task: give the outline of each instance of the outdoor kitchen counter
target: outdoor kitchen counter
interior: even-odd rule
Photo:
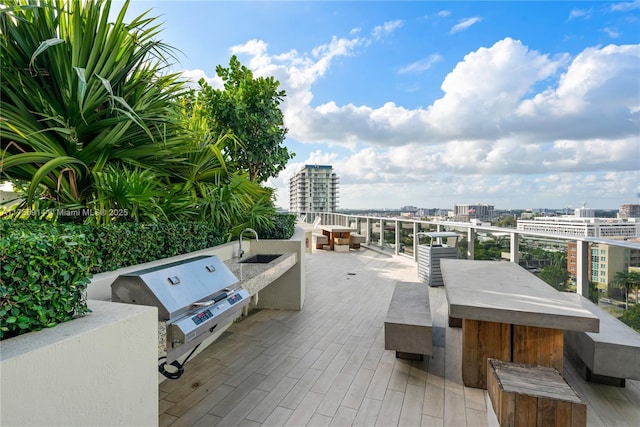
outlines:
[[[277,279],[297,263],[297,258],[296,253],[285,253],[272,261],[267,263],[242,263],[241,261],[246,259],[256,254],[245,254],[242,259],[237,258],[233,258],[223,262],[239,280],[239,284],[253,296]]]
[[[240,263],[241,259],[233,258],[223,262],[239,280],[238,285],[246,289],[252,297],[252,304],[256,305],[258,292],[272,283],[295,265],[297,261],[297,254],[292,252],[290,253],[284,253],[279,257],[268,263]],[[166,331],[167,327],[166,322],[160,321],[158,324],[158,353],[161,357],[166,354]],[[242,259],[246,259],[255,254],[246,254]]]

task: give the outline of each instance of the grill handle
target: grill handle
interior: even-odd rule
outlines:
[[[211,300],[210,301],[200,302],[195,302],[191,304],[194,306],[205,307],[213,305],[217,301]]]
[[[228,297],[228,293],[222,293],[216,296],[211,300],[203,302],[196,302],[192,303],[193,306],[197,306],[204,307],[210,306]]]

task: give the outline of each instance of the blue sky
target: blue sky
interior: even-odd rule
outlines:
[[[282,174],[267,183],[278,190],[278,206],[288,207],[288,178],[304,164],[331,164],[340,177],[340,208],[397,208],[404,206],[451,208],[455,204],[487,203],[500,208],[557,208],[576,207],[615,208],[624,203],[640,203],[640,0],[621,2],[583,1],[404,2],[330,1],[265,2],[261,1],[134,1],[129,8],[130,17],[148,9],[164,23],[160,39],[181,51],[174,69],[190,79],[206,78],[215,86],[219,84],[214,67],[227,64],[233,53],[257,75],[274,76],[288,93],[283,108],[288,134],[284,145],[297,154]]]

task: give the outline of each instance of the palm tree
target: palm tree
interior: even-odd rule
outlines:
[[[0,122],[0,141],[3,149],[0,170],[3,178],[28,182],[25,205],[33,207],[35,203],[72,209],[105,207],[106,196],[99,193],[106,187],[96,185],[108,164],[112,173],[131,171],[140,166],[161,171],[175,163],[183,162],[179,149],[188,135],[180,130],[176,98],[184,89],[176,74],[165,73],[172,49],[156,40],[159,29],[155,18],[149,18],[144,14],[125,24],[124,18],[128,5],[126,1],[113,24],[108,21],[111,3],[107,0],[84,1],[80,0],[46,0],[34,1],[6,0],[0,12],[0,63],[2,67]],[[41,191],[44,199],[35,200]]]
[[[638,301],[638,288],[640,285],[640,271],[629,271],[628,273],[628,277],[627,279],[635,289],[635,302],[637,305]]]
[[[113,23],[108,22],[111,4],[110,0],[38,0],[8,0],[0,11],[0,61],[2,68],[0,123],[0,142],[3,148],[0,170],[2,177],[27,183],[25,207],[77,209],[83,212],[112,212],[116,215],[73,216],[86,222],[132,221],[205,220],[232,234],[245,226],[260,227],[268,226],[274,213],[272,190],[250,182],[228,155],[239,141],[228,135],[211,135],[198,95],[188,91],[177,75],[165,73],[174,50],[157,40],[159,25],[145,13],[128,23],[123,22],[129,2],[124,4]]]
[[[617,288],[624,289],[625,295],[625,312],[628,308],[628,292],[634,285],[633,281],[634,277],[630,277],[630,273],[627,271],[620,271],[615,273],[614,278],[612,282],[613,286]]]

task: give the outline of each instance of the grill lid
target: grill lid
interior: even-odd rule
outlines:
[[[225,288],[229,288],[238,283],[238,279],[224,263],[216,256],[200,256],[176,262],[120,275],[111,286],[112,292],[112,301],[132,304],[157,306],[159,320],[172,320],[193,309],[193,303],[211,300],[225,292]]]

